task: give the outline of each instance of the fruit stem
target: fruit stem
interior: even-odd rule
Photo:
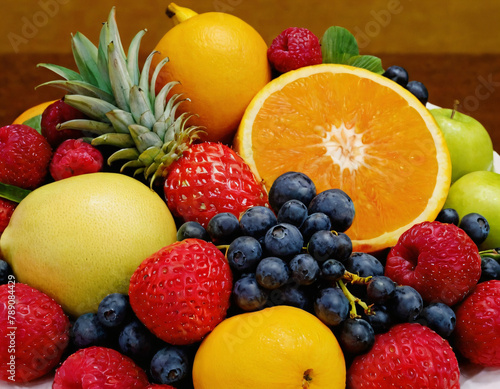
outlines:
[[[451,115],[451,117],[449,118],[453,119],[456,112],[457,112],[458,108],[458,107],[460,103],[458,100],[455,100],[453,105],[453,109]]]
[[[338,280],[337,282],[341,288],[344,294],[348,300],[351,306],[350,314],[350,318],[354,319],[355,318],[360,318],[361,316],[357,314],[356,303],[362,307],[365,313],[365,314],[369,315],[373,312],[371,308],[371,306],[369,306],[364,302],[360,299],[352,294],[347,288],[345,284],[342,280]]]
[[[0,183],[0,197],[4,198],[11,201],[18,203],[28,195],[31,191],[15,186],[2,183]]]
[[[498,250],[499,249],[491,249],[487,250],[481,251],[479,253],[481,257],[489,257],[494,259],[498,261],[499,259],[500,261],[500,254]]]
[[[351,283],[355,284],[359,284],[366,285],[371,280],[372,276],[365,277],[361,277],[356,274],[346,271],[345,271],[343,277],[342,275],[342,279]]]

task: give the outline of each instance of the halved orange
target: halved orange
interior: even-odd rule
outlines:
[[[254,173],[269,189],[276,178],[286,171],[299,171],[309,176],[315,184],[318,192],[331,188],[341,188],[353,199],[356,215],[352,227],[346,232],[353,242],[353,249],[357,251],[374,252],[394,245],[401,234],[417,222],[435,219],[446,199],[451,180],[451,163],[444,136],[429,111],[406,89],[382,76],[363,69],[333,64],[321,64],[302,68],[282,75],[265,86],[255,97],[247,108],[234,141],[233,146],[250,166]]]

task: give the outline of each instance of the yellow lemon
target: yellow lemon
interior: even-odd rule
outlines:
[[[193,369],[193,381],[195,389],[253,389],[257,388],[290,389],[306,388],[313,389],[344,389],[346,377],[345,360],[341,349],[332,331],[315,316],[303,310],[287,306],[276,306],[259,311],[237,315],[223,321],[204,340],[196,353]]]
[[[95,312],[102,298],[111,293],[127,293],[130,277],[139,264],[154,252],[176,240],[176,229],[174,221],[164,201],[144,184],[130,177],[115,173],[93,173],[69,178],[42,186],[32,192],[20,202],[0,240],[1,254],[12,267],[17,280],[42,291],[55,299],[67,313],[77,316],[87,312]]]

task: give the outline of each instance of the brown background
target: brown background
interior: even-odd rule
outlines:
[[[362,54],[375,54],[382,58],[384,67],[397,64],[408,68],[410,78],[424,82],[429,90],[431,102],[449,108],[456,98],[462,102],[461,110],[482,122],[490,133],[496,149],[500,150],[500,33],[498,22],[500,18],[500,2],[496,0],[472,2],[464,0],[445,1],[419,0],[315,1],[214,0],[179,0],[177,4],[191,8],[198,12],[221,11],[239,16],[257,29],[268,44],[284,29],[291,26],[306,27],[320,37],[329,26],[339,25],[347,28],[357,36]],[[137,31],[147,27],[148,33],[143,40],[142,55],[146,54],[153,49],[157,42],[173,24],[164,14],[168,1],[94,0],[29,0],[3,1],[0,30],[0,125],[8,124],[25,109],[35,104],[60,97],[60,91],[49,88],[34,89],[36,85],[52,79],[51,72],[35,68],[38,62],[50,62],[73,67],[69,38],[71,33],[79,31],[97,43],[101,22],[105,20],[112,6],[116,5],[118,23],[124,44],[128,44]]]

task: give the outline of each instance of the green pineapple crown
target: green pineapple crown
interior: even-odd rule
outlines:
[[[175,118],[178,106],[187,99],[181,99],[181,94],[174,94],[167,102],[167,95],[178,82],[172,81],[163,86],[159,93],[155,94],[156,79],[161,69],[168,61],[168,57],[162,60],[155,68],[149,81],[152,58],[158,52],[154,51],[148,56],[140,72],[138,61],[140,42],[147,30],[142,30],[132,39],[126,56],[120,39],[113,7],[101,30],[98,48],[82,34],[78,32],[72,36],[72,51],[79,73],[57,65],[41,63],[37,65],[46,68],[59,75],[64,80],[49,81],[39,86],[49,85],[61,88],[67,92],[63,101],[87,115],[91,119],[75,119],[58,125],[58,129],[75,129],[87,131],[95,135],[91,142],[93,146],[108,145],[120,148],[108,158],[108,165],[119,160],[127,160],[121,167],[121,172],[128,168],[134,168],[134,176],[142,173],[152,186],[155,179],[163,175],[166,168],[182,154],[199,135],[203,130],[199,127],[186,125],[192,114],[184,113]]]

